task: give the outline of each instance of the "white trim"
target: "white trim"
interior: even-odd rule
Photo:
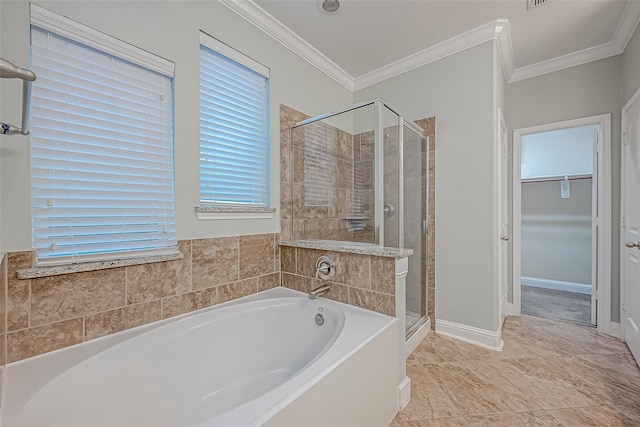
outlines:
[[[518,68],[514,72],[509,79],[509,83],[534,77],[613,56],[623,53],[634,32],[640,21],[640,2],[636,1],[629,1],[627,5],[612,39],[610,42],[599,45],[561,56],[545,61]]]
[[[623,338],[621,334],[621,324],[618,322],[611,322],[609,328],[609,330],[608,335],[612,336],[616,338],[621,339]]]
[[[502,351],[504,343],[501,334],[501,328],[497,331],[494,332],[448,321],[437,319],[436,322],[436,333],[456,339],[485,348],[496,351]]]
[[[244,1],[224,0],[218,0],[224,5],[270,36],[297,55],[340,84],[351,91],[354,91],[354,78],[319,51],[251,0]]]
[[[514,316],[514,310],[513,303],[507,303],[507,316]]]
[[[640,88],[634,94],[627,102],[621,110],[621,150],[620,181],[621,186],[620,195],[620,228],[619,230],[621,251],[624,250],[623,245],[626,240],[626,230],[623,226],[626,209],[626,200],[624,196],[626,191],[626,158],[627,154],[625,136],[624,130],[626,126],[626,111],[634,104],[640,100]],[[625,302],[626,294],[626,285],[624,282],[626,275],[626,261],[622,252],[621,252],[619,270],[620,272],[620,319],[618,335],[624,342],[626,321],[622,320],[626,318],[626,306]]]
[[[202,31],[199,31],[199,38],[200,44],[246,67],[267,78],[271,77],[269,68],[259,63],[228,45],[227,45]]]
[[[598,176],[598,191],[600,196],[598,237],[599,249],[597,276],[598,294],[597,327],[599,331],[608,334],[611,321],[611,211],[612,205],[610,188],[612,179],[611,162],[611,114],[593,116],[513,130],[513,180],[512,193],[513,225],[512,248],[513,252],[512,271],[512,283],[513,307],[514,315],[520,315],[521,311],[521,186],[520,178],[521,174],[521,138],[525,135],[587,125],[599,125],[601,134],[601,144],[600,149],[601,159],[598,171],[594,171]]]
[[[406,351],[405,358],[409,356],[426,337],[429,333],[431,329],[431,319],[429,318],[426,322],[421,325],[406,341]]]
[[[502,38],[503,42],[499,43],[501,57],[508,58],[507,63],[512,64],[508,20],[498,19],[466,32],[440,43],[357,77],[354,83],[354,90],[359,90],[414,69],[444,58],[489,41]]]
[[[592,288],[591,284],[587,284],[553,280],[549,279],[526,277],[522,276],[521,279],[521,284],[526,286],[556,290],[571,292],[590,295],[592,292]]]
[[[226,0],[218,0],[223,4],[321,71],[352,92],[363,88],[478,45],[489,40],[497,40],[504,74],[508,83],[522,80],[620,54],[624,51],[640,20],[640,1],[629,1],[611,42],[516,69],[507,20],[503,19],[496,20],[367,73],[355,78],[251,0],[242,1]]]
[[[50,11],[30,2],[30,24],[96,49],[170,77],[174,76],[175,63],[135,46],[115,38],[92,28]]]
[[[398,409],[401,410],[408,404],[411,398],[411,381],[409,377],[405,376],[405,377],[399,385],[398,402]]]

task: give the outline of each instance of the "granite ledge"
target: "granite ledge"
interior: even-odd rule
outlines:
[[[271,219],[276,211],[276,208],[266,207],[254,207],[256,206],[241,207],[206,206],[194,207],[194,212],[199,220],[216,219]]]
[[[343,241],[321,240],[299,239],[301,240],[280,241],[278,245],[282,246],[331,251],[337,252],[376,256],[380,257],[403,258],[413,255],[413,249],[383,247],[375,244]]]
[[[115,260],[110,261],[92,262],[73,264],[54,266],[44,266],[27,269],[18,270],[17,275],[18,279],[29,279],[84,272],[137,265],[160,262],[178,260],[184,258],[182,253],[165,255],[158,255],[138,258]]]

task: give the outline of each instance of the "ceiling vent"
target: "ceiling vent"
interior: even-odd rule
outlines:
[[[527,0],[527,10],[529,11],[541,6],[549,2],[551,0]]]

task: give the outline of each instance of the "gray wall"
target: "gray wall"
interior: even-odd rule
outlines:
[[[521,195],[522,203],[522,276],[535,278],[586,284],[591,284],[592,212],[592,179],[570,180],[570,198],[564,200],[560,196],[560,181],[532,182],[523,183]]]
[[[640,87],[640,24],[636,29],[634,34],[628,44],[622,57],[622,99],[624,105]]]
[[[496,279],[494,272],[494,255],[490,249],[494,243],[493,228],[496,215],[494,208],[494,84],[494,43],[488,42],[355,92],[355,102],[381,97],[397,108],[411,121],[436,115],[436,318],[492,331],[498,330]]]
[[[622,55],[597,61],[513,83],[507,85],[507,101],[509,136],[511,140],[514,129],[609,113],[612,114],[611,156],[612,184],[611,188],[612,204],[612,273],[611,277],[612,299],[612,321],[619,322],[620,305],[619,288],[619,259],[620,177],[618,172],[620,163],[620,127],[622,100],[622,90],[620,79]],[[512,283],[510,283],[509,301],[512,301]],[[512,140],[508,146],[512,148]],[[512,177],[512,169],[508,174]]]
[[[197,221],[193,210],[199,203],[199,54],[198,31],[202,30],[270,68],[271,180],[271,206],[280,207],[279,188],[280,159],[279,142],[279,104],[283,103],[311,115],[323,113],[353,103],[352,93],[236,14],[218,2],[190,1],[139,1],[119,2],[37,1],[41,6],[175,62],[176,66],[174,85],[176,217],[177,238],[184,239],[279,232],[279,213],[273,219]],[[30,174],[28,137],[0,137],[1,161],[1,190],[2,251],[31,250]],[[23,67],[29,65],[29,14],[27,1],[1,1],[0,6],[2,40],[0,47],[3,57]],[[21,85],[4,78],[0,83],[2,120],[20,124]]]

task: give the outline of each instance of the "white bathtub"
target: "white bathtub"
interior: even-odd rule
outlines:
[[[383,426],[388,424],[397,411],[398,385],[396,339],[396,320],[387,316],[322,299],[310,300],[304,294],[283,288],[271,290],[189,314],[133,329],[8,365],[6,365],[0,421],[1,427],[22,426],[96,427],[101,426],[225,426],[284,425]],[[325,320],[319,327],[314,320],[319,313]]]

